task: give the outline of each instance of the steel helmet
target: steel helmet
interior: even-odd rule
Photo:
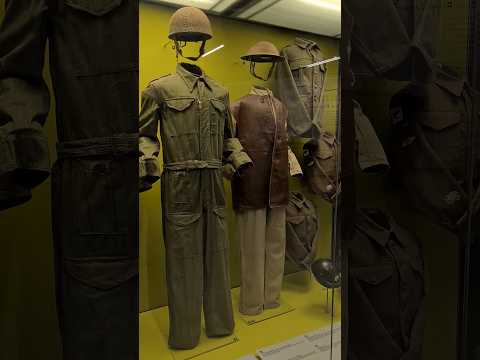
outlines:
[[[264,63],[267,62],[275,62],[279,61],[283,58],[280,54],[277,48],[271,43],[267,41],[260,41],[254,45],[249,49],[245,55],[241,56],[241,59],[252,62]]]
[[[260,41],[254,45],[249,49],[245,55],[241,56],[241,59],[250,62],[250,73],[255,77],[264,81],[268,80],[271,76],[276,62],[280,61],[284,58],[280,54],[277,48],[271,43],[267,41]],[[272,65],[267,76],[267,78],[263,78],[256,74],[255,69],[256,63],[272,63]]]
[[[212,38],[213,35],[209,19],[203,11],[194,7],[182,7],[175,12],[170,19],[169,28],[169,38],[175,41],[188,42],[205,41]]]

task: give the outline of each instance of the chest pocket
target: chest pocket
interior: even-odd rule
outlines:
[[[65,0],[65,3],[71,7],[81,11],[83,11],[95,16],[100,16],[104,15],[108,13],[117,7],[121,4],[123,0]]]
[[[218,134],[223,132],[224,127],[227,108],[223,100],[215,99],[210,99],[210,105],[211,103],[210,109],[211,113],[210,122],[210,132],[213,134]]]
[[[419,125],[418,130],[420,139],[424,138],[433,151],[448,168],[460,170],[463,166],[465,150],[465,146],[467,139],[465,124],[461,122],[462,115],[457,112],[419,112],[414,115]]]
[[[289,66],[294,80],[297,86],[298,91],[300,96],[311,96],[314,90],[312,87],[312,81],[314,73],[320,72],[320,77],[319,81],[323,81],[325,69],[325,65],[324,64],[313,67],[306,67],[316,61],[309,58],[299,58],[290,61]]]
[[[195,100],[194,98],[176,98],[165,100],[163,123],[164,125],[163,130],[166,136],[171,137],[175,137],[190,134],[194,134],[198,133],[198,121],[193,104],[194,104]]]

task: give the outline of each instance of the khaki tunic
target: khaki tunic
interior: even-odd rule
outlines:
[[[324,96],[326,81],[326,68],[324,64],[316,66],[310,67],[307,66],[324,60],[323,55],[318,45],[313,41],[297,38],[293,44],[289,45],[282,49],[281,54],[284,58],[277,66],[275,72],[275,94],[287,107],[289,114],[288,129],[289,135],[296,136],[311,137],[318,132],[311,127],[321,128]]]

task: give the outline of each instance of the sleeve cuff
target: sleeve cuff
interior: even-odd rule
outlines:
[[[227,163],[230,163],[232,165],[236,172],[240,171],[244,167],[253,164],[252,160],[244,150],[244,149],[238,138],[229,138],[224,141],[224,153],[229,154],[227,158]]]
[[[299,176],[303,175],[303,172],[301,167],[297,158],[289,146],[288,149],[288,156],[289,166],[290,176]]]

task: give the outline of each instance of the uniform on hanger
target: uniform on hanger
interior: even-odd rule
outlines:
[[[453,231],[457,231],[466,221],[470,201],[472,202],[474,212],[478,213],[480,209],[480,94],[473,89],[453,72],[444,67],[437,70],[435,82],[427,85],[411,84],[402,90],[392,98],[390,106],[392,124],[394,128],[395,142],[394,150],[395,169],[401,182],[407,190],[413,206],[437,222]],[[473,172],[474,194],[469,195],[467,187],[468,175]]]
[[[422,359],[422,351],[424,316],[424,301],[425,291],[422,254],[417,240],[406,230],[397,224],[390,216],[379,210],[373,209],[364,209],[357,212],[355,220],[355,232],[353,237],[346,245],[348,253],[349,280],[348,309],[349,314],[348,325],[348,359],[357,360],[381,359],[398,360],[406,359],[417,360]]]
[[[291,136],[312,137],[317,134],[321,127],[326,79],[326,68],[324,64],[311,67],[308,66],[325,59],[318,45],[314,41],[299,38],[295,38],[295,43],[287,46],[280,51],[284,59],[278,63],[275,72],[275,94],[286,106],[289,112],[288,132]]]

